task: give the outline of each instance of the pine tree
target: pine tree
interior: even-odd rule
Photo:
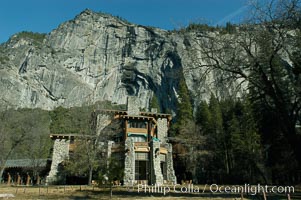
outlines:
[[[192,105],[190,99],[189,92],[186,84],[184,78],[181,78],[179,84],[178,96],[177,109],[176,121],[172,126],[170,132],[171,135],[173,136],[178,135],[181,128],[185,128],[189,122],[194,120],[193,117],[193,112]]]
[[[182,78],[179,83],[179,97],[177,107],[177,122],[181,125],[185,125],[188,120],[193,120],[193,111],[189,93],[187,86],[185,82],[184,78]]]
[[[157,111],[159,114],[161,111],[160,104],[156,95],[154,94],[150,102],[150,108],[154,108],[158,110]]]
[[[209,107],[206,101],[201,101],[197,109],[196,116],[196,122],[201,128],[201,132],[204,133],[208,132],[210,123],[212,119],[211,118],[211,114],[209,108]]]

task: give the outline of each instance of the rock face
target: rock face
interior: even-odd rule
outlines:
[[[211,84],[216,80],[213,73],[208,79],[201,79],[199,71],[186,71],[189,67],[193,66],[194,48],[197,33],[190,33],[184,34],[133,24],[107,14],[95,13],[86,9],[72,20],[64,23],[47,35],[40,43],[31,38],[12,36],[9,41],[1,45],[0,59],[0,109],[15,108],[40,108],[49,110],[59,106],[69,107],[87,104],[92,104],[97,101],[109,100],[117,104],[126,104],[127,95],[139,96],[141,108],[149,109],[149,102],[153,95],[158,96],[162,110],[175,110],[179,78],[184,75],[187,84],[195,100],[207,98],[211,90],[216,90],[216,86]]]

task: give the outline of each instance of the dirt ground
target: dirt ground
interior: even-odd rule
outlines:
[[[14,186],[0,185],[0,199],[6,199],[17,200],[21,199],[28,200],[60,199],[65,200],[73,200],[106,199],[110,199],[110,195],[109,188],[103,188],[88,186],[39,186],[34,187],[30,186]],[[124,200],[133,200],[137,199],[148,200],[160,199],[165,200],[174,200],[178,199],[183,200],[189,199],[216,200],[226,199],[229,200],[234,200],[242,199],[240,194],[214,194],[209,191],[203,191],[203,186],[199,186],[201,192],[188,192],[184,193],[171,191],[164,195],[163,191],[157,192],[153,192],[143,191],[138,192],[138,187],[134,188],[118,187],[113,188],[113,194],[112,199],[117,200],[117,199]],[[266,199],[278,199],[287,199],[287,195],[281,195],[268,195]],[[243,195],[244,199],[263,199],[263,195]],[[293,199],[301,199],[300,191],[298,191],[290,197]],[[177,190],[180,191],[180,188]]]

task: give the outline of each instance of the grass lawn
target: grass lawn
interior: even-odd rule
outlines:
[[[15,200],[24,199],[28,200],[33,199],[33,200],[52,199],[80,200],[97,199],[109,199],[110,195],[109,188],[101,188],[89,186],[48,186],[35,187],[29,186],[14,186],[0,185],[0,195],[0,199],[8,199]],[[184,193],[171,191],[165,195],[161,192],[148,192],[140,191],[138,194],[138,189],[136,186],[135,188],[117,187],[113,188],[113,195],[112,199],[131,200],[138,200],[142,199],[149,200],[157,199],[168,200],[174,200],[178,199],[182,200],[191,199],[214,200],[229,199],[227,200],[242,199],[240,194],[211,193],[207,188],[203,193],[204,186],[199,186],[200,192],[192,192]],[[285,195],[274,194],[272,195],[268,195],[266,199],[288,199]],[[263,199],[263,195],[244,195],[244,199]],[[300,189],[297,190],[291,197],[292,200],[297,199],[301,199]],[[1,197],[6,194],[11,194],[15,197]],[[181,191],[181,186],[179,186],[177,191]]]

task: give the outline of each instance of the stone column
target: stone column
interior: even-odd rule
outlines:
[[[157,128],[158,138],[161,142],[162,144],[166,143],[166,139],[168,132],[168,126],[167,119],[165,118],[159,118],[157,121]]]
[[[29,174],[27,172],[26,185],[27,186],[31,185],[30,184],[31,178]]]
[[[127,186],[131,186],[134,184],[135,180],[135,158],[134,143],[132,139],[133,138],[128,137],[125,142],[125,157],[124,174],[124,185]]]
[[[162,185],[163,183],[163,177],[160,164],[160,143],[159,141],[155,141],[153,140],[150,145],[151,145],[151,151],[150,158],[152,170],[151,179],[151,184]]]
[[[17,173],[17,185],[21,185],[21,177],[19,173]]]
[[[8,178],[7,185],[10,185],[11,183],[11,177],[10,173],[6,173],[8,174]]]
[[[54,142],[52,159],[51,168],[49,174],[46,178],[46,183],[52,184],[52,183],[56,182],[58,177],[57,178],[58,168],[59,164],[66,159],[68,159],[69,155],[69,148],[70,140],[64,139],[56,139]]]
[[[128,115],[139,115],[140,111],[139,109],[140,103],[139,98],[135,96],[129,96],[127,100],[127,111]]]
[[[172,145],[168,143],[166,143],[165,146],[167,149],[166,161],[167,167],[167,181],[172,182],[170,183],[176,184],[176,178],[174,169],[173,164],[172,147]]]

